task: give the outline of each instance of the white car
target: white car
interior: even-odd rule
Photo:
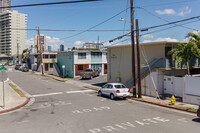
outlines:
[[[103,87],[98,90],[98,95],[101,96],[103,95],[108,96],[113,100],[118,97],[121,98],[126,99],[130,94],[130,90],[122,84],[120,83],[109,83],[103,86]]]

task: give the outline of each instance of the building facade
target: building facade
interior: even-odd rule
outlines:
[[[60,46],[60,51],[64,51],[64,45],[62,43]]]
[[[101,43],[89,42],[85,43],[84,43],[82,47],[82,48],[87,49],[92,49],[90,48],[102,50],[104,47],[105,46]]]
[[[55,52],[44,52],[43,54],[42,52],[42,56],[43,68],[44,72],[47,73],[52,74],[53,72],[53,68],[55,63],[57,63],[57,53]],[[37,58],[39,54],[31,54],[29,59],[28,66],[30,66],[30,68],[34,71],[41,71],[41,63],[37,69]]]
[[[58,52],[57,59],[58,64],[57,62],[59,68],[61,68],[61,72],[63,71],[62,68],[63,65],[65,65],[64,75],[65,77],[69,77],[73,78],[80,75],[81,72],[85,71],[85,69],[90,68],[97,69],[95,70],[100,70],[100,75],[108,74],[107,73],[107,52],[99,51],[69,51],[67,52]]]
[[[46,48],[46,36],[41,34],[40,36],[40,40],[38,35],[35,35],[34,40],[35,51],[33,52],[38,53],[40,52],[40,50],[42,47],[42,52],[46,52],[47,51]],[[40,45],[40,43],[41,44],[41,48]]]
[[[48,46],[48,52],[51,52],[52,50],[52,46]]]
[[[11,5],[11,0],[0,0],[0,7],[7,7]],[[10,10],[10,8],[1,8],[0,10],[0,14],[7,10]]]
[[[27,15],[25,14],[19,13],[16,11],[8,11],[8,10],[1,13],[0,14],[0,55],[5,56],[7,57],[8,55],[11,56],[17,55],[17,51],[20,55],[21,54],[23,50],[27,48],[26,43],[26,30],[16,30],[19,29],[26,29],[27,19]]]

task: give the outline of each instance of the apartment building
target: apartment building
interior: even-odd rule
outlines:
[[[62,66],[65,65],[64,72],[64,77],[69,77],[73,78],[80,75],[81,72],[85,71],[85,69],[90,68],[97,69],[99,70],[101,75],[107,74],[107,52],[103,51],[93,51],[79,50],[77,51],[59,52],[58,51],[57,58],[57,66],[55,66],[57,70],[61,72],[62,74],[57,74],[59,75],[63,75],[63,72]]]
[[[11,5],[11,0],[0,0],[0,7],[7,7]],[[0,13],[1,13],[6,10],[10,10],[10,8],[2,8],[0,9]]]
[[[46,49],[46,36],[42,34],[40,35],[40,40],[39,40],[39,36],[38,35],[35,35],[35,37],[34,37],[35,53],[37,53],[40,52],[40,49],[42,48],[42,52],[46,52],[48,50]],[[40,45],[39,44],[41,44],[41,48],[40,48]],[[40,42],[39,42],[40,41]]]
[[[7,10],[2,13],[0,13],[0,55],[2,55],[4,57],[17,55],[17,48],[20,55],[21,54],[23,50],[27,48],[26,43],[26,32],[27,16],[26,14],[18,13],[18,11],[11,11]],[[21,30],[22,28],[24,30]],[[18,30],[19,28],[20,30]]]

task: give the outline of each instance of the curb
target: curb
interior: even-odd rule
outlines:
[[[132,99],[130,100],[140,101],[138,102],[143,102],[155,105],[168,108],[177,110],[187,112],[196,114],[196,111],[187,110],[175,107],[161,104],[148,101],[142,100]]]
[[[0,111],[0,114],[3,113],[15,110],[25,105],[29,102],[29,98],[26,97],[26,101],[20,105],[17,106],[6,110]]]
[[[28,103],[30,99],[27,95],[28,94],[23,93],[25,92],[21,90],[23,89],[19,89],[19,87],[12,81],[10,80],[8,81],[15,85],[20,92],[26,97],[26,101],[23,103],[15,107],[1,111],[0,110],[0,114],[3,113],[11,111],[18,109],[22,107]]]

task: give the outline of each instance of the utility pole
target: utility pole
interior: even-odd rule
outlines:
[[[42,57],[43,59],[42,54],[42,49],[40,37],[39,26],[38,28],[38,36],[40,48],[40,62],[42,71],[42,75],[44,75],[43,64]]]
[[[131,33],[132,47],[132,71],[133,85],[133,97],[136,97],[136,86],[135,71],[135,48],[134,33],[134,11],[133,4],[134,6],[133,0],[130,0],[130,4],[131,14]]]
[[[16,63],[19,64],[19,44],[17,39],[17,59]]]
[[[136,19],[136,38],[137,52],[137,66],[138,80],[138,98],[142,98],[141,87],[141,69],[140,66],[141,68],[140,63],[140,53],[139,38],[139,28],[138,19]]]

